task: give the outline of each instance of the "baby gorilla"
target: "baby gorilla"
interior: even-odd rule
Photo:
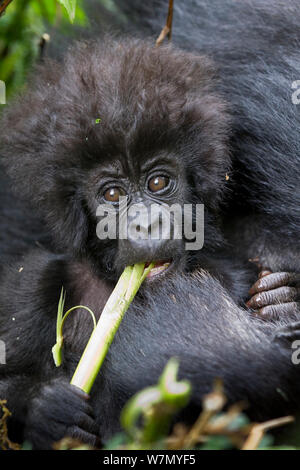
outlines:
[[[126,400],[141,388],[156,382],[168,358],[176,356],[180,359],[182,376],[191,380],[194,392],[190,407],[192,417],[201,409],[201,397],[210,390],[215,376],[223,377],[229,401],[248,399],[251,414],[257,418],[277,416],[293,409],[299,388],[298,371],[291,363],[287,342],[275,343],[282,325],[297,319],[297,297],[289,284],[292,275],[268,274],[257,283],[258,268],[244,256],[233,256],[223,236],[221,203],[226,199],[226,178],[231,166],[228,144],[230,133],[230,112],[218,90],[215,68],[207,58],[166,47],[156,48],[147,42],[128,40],[121,43],[108,40],[79,44],[68,53],[64,64],[48,64],[39,70],[27,93],[8,108],[1,123],[1,154],[8,173],[15,183],[15,188],[35,204],[53,232],[58,254],[35,250],[22,261],[23,271],[17,265],[2,274],[0,337],[6,343],[7,365],[1,365],[0,396],[7,399],[12,414],[9,424],[11,438],[20,441],[27,439],[37,448],[49,448],[53,442],[68,434],[94,445],[98,437],[107,438],[119,429],[119,413]],[[67,290],[67,308],[76,305],[87,305],[99,316],[114,282],[127,264],[154,260],[160,265],[168,260],[170,267],[149,279],[127,315],[92,391],[89,405],[86,396],[70,386],[69,382],[91,332],[84,312],[78,311],[66,325],[63,366],[56,370],[51,357],[51,348],[55,342],[57,304],[62,286]],[[119,212],[120,196],[126,196],[129,210],[132,204],[163,205],[205,204],[205,241],[203,250],[185,251],[185,240],[98,239],[96,232],[98,205],[102,204]],[[288,315],[277,324],[275,316],[270,324],[253,317],[241,307],[249,298],[248,291],[253,284],[249,306],[255,311],[263,305],[278,314],[277,302],[287,303]],[[264,379],[266,371],[271,376],[267,384]],[[257,290],[264,299],[262,305],[257,295]],[[279,291],[286,284],[285,296]]]

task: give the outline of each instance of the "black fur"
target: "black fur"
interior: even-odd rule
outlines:
[[[26,252],[34,247],[51,247],[51,238],[41,222],[25,200],[13,192],[12,188],[13,184],[1,167],[0,172],[0,256],[1,262],[0,271],[6,262],[11,262],[14,258],[21,263],[21,258]]]
[[[49,448],[53,441],[70,434],[94,445],[98,436],[107,439],[119,428],[119,413],[126,400],[139,389],[156,381],[169,357],[179,356],[182,376],[193,381],[193,398],[185,418],[200,411],[202,395],[210,390],[215,377],[222,376],[230,403],[244,399],[249,402],[249,414],[256,419],[272,418],[296,410],[299,387],[298,367],[292,365],[290,343],[277,340],[283,327],[298,319],[296,314],[268,323],[252,317],[243,305],[257,272],[247,259],[259,256],[262,264],[274,270],[299,271],[299,157],[297,153],[297,108],[291,103],[291,82],[297,78],[298,21],[300,16],[295,1],[271,2],[210,1],[181,2],[175,13],[174,41],[189,52],[166,46],[155,49],[149,41],[121,39],[81,43],[71,50],[63,64],[49,63],[37,71],[27,93],[9,107],[3,118],[0,132],[2,161],[15,185],[39,210],[54,234],[56,248],[64,253],[59,255],[35,250],[22,261],[23,271],[17,265],[6,269],[2,276],[0,338],[7,344],[7,364],[1,366],[0,396],[6,398],[13,415],[9,424],[12,439],[28,439],[37,448]],[[55,342],[55,322],[58,299],[63,284],[67,291],[67,306],[86,304],[99,315],[115,279],[124,265],[143,259],[146,251],[116,243],[103,243],[96,236],[95,208],[100,199],[101,171],[118,165],[121,183],[131,181],[131,196],[140,191],[141,165],[157,156],[170,157],[164,168],[176,174],[178,184],[175,202],[203,202],[206,208],[205,247],[198,253],[184,253],[182,249],[160,245],[151,255],[157,259],[166,258],[175,251],[177,273],[171,271],[165,278],[146,285],[126,315],[91,394],[90,402],[96,418],[92,420],[89,405],[68,383],[91,331],[84,312],[79,312],[66,323],[65,356],[62,369],[55,369],[51,356],[51,348]],[[138,18],[138,28],[152,33],[161,23],[160,2],[154,2],[151,11],[141,12],[148,4],[129,2],[131,18]]]

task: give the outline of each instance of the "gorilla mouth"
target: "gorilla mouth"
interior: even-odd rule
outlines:
[[[163,260],[159,261],[154,261],[155,265],[150,271],[146,277],[151,279],[155,277],[160,275],[170,268],[171,265],[173,261],[171,260],[165,261],[167,260]],[[150,263],[146,263],[145,267],[149,266]]]

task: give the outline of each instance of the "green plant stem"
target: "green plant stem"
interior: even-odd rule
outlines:
[[[145,269],[144,263],[138,263],[133,266],[126,267],[119,280],[114,290],[108,300],[104,309],[79,362],[71,381],[72,384],[80,388],[87,393],[89,393],[102,365],[107,353],[124,315],[142,283],[148,273],[154,265],[153,263]]]

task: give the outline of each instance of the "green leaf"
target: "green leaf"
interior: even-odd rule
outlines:
[[[63,327],[66,320],[69,314],[73,311],[77,309],[83,309],[89,312],[93,320],[94,330],[96,326],[96,320],[94,314],[88,307],[80,305],[71,308],[63,315],[64,306],[65,302],[66,295],[64,289],[62,288],[58,306],[57,318],[56,331],[56,343],[52,349],[52,353],[53,357],[56,367],[59,367],[62,363],[62,355],[63,339],[64,341],[63,334]]]
[[[164,448],[163,441],[168,434],[173,416],[181,409],[186,406],[189,400],[191,391],[191,387],[188,381],[178,381],[177,376],[179,365],[178,359],[171,358],[165,367],[163,372],[156,386],[149,387],[134,395],[127,403],[123,409],[121,415],[121,424],[124,429],[133,442],[138,448],[145,449],[149,447],[152,449],[155,441],[160,448]]]
[[[75,19],[76,5],[77,0],[58,0],[65,8],[66,9],[71,22],[73,23],[74,19]]]

